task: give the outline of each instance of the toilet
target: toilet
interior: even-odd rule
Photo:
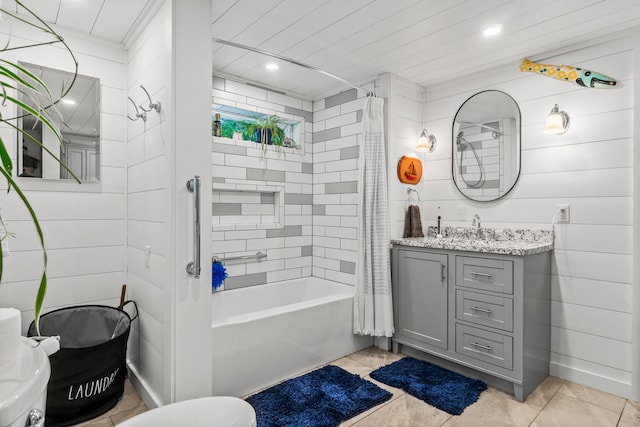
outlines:
[[[250,404],[239,398],[223,396],[214,396],[183,401],[163,406],[143,413],[121,423],[117,427],[173,427],[178,426],[201,427],[256,427],[256,413]]]
[[[50,375],[50,366],[48,356],[43,347],[38,345],[33,341],[24,337],[20,337],[15,360],[11,362],[11,366],[5,366],[0,373],[0,427],[34,427],[43,425],[45,412],[47,385]]]

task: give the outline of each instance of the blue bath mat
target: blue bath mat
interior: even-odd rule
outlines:
[[[394,387],[399,388],[431,405],[452,415],[460,415],[466,407],[475,402],[483,391],[487,389],[487,385],[481,380],[471,379],[424,361],[407,357],[393,363],[377,369],[370,374],[371,378]]]
[[[333,365],[328,365],[296,378],[291,379],[249,397],[245,400],[252,405],[256,413],[258,427],[323,427],[338,426],[341,422],[349,419],[391,398],[392,394],[372,383]]]

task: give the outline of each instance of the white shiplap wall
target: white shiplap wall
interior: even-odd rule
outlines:
[[[146,96],[139,86],[144,85],[154,101],[161,100],[166,108],[159,114],[155,111],[147,112],[147,122],[127,120],[128,143],[127,148],[127,223],[128,231],[127,254],[127,277],[129,296],[137,302],[140,316],[133,329],[130,347],[130,362],[135,371],[136,379],[144,382],[144,389],[156,403],[168,403],[170,394],[170,376],[168,372],[170,355],[169,336],[166,332],[170,325],[170,291],[173,284],[170,267],[173,262],[171,255],[170,193],[171,179],[170,129],[165,119],[168,94],[166,88],[170,70],[168,21],[170,12],[166,3],[147,24],[128,49],[128,95],[139,105],[149,105]],[[128,100],[129,115],[134,116],[136,111]],[[146,264],[146,246],[149,247],[149,262]]]
[[[387,153],[389,192],[391,238],[402,238],[404,223],[404,214],[409,204],[408,188],[416,190],[420,198],[420,203],[415,193],[411,193],[411,204],[420,206],[423,223],[425,218],[424,189],[425,183],[433,178],[433,171],[428,168],[424,161],[427,155],[415,151],[417,139],[423,128],[423,96],[424,88],[391,74],[384,74],[380,79],[386,89],[387,95],[388,120],[386,134],[388,139],[387,144]],[[401,184],[397,176],[397,164],[402,156],[418,157],[423,163],[423,173],[421,182],[416,185]],[[426,231],[426,223],[422,226]],[[432,134],[432,128],[427,129]]]
[[[45,302],[45,312],[59,307],[90,303],[117,305],[121,286],[124,281],[125,207],[124,130],[126,90],[126,54],[121,46],[68,31],[60,31],[78,60],[80,74],[99,78],[101,87],[101,184],[81,184],[22,179],[19,182],[39,217],[48,251],[48,290]],[[29,215],[14,192],[7,194],[5,180],[1,180],[0,205],[10,231],[15,232],[17,238],[9,240],[11,255],[4,259],[4,274],[0,288],[0,307],[16,307],[22,311],[23,331],[27,328],[33,317],[33,306],[42,266],[42,256],[36,232]],[[60,47],[53,45],[3,52],[3,59],[27,62],[73,72],[73,63]],[[11,25],[0,25],[0,34],[4,40],[10,36],[12,45],[50,40],[43,33],[13,21]],[[15,162],[16,133],[2,127],[2,137]],[[15,113],[6,107],[1,111],[4,117],[13,117]]]
[[[552,272],[552,375],[629,397],[631,378],[632,211],[633,139],[633,39],[621,39],[578,49],[561,55],[544,58],[544,63],[576,65],[612,76],[620,81],[617,88],[602,90],[589,89],[529,73],[520,73],[518,64],[427,89],[427,127],[439,138],[436,153],[426,155],[422,188],[423,214],[427,224],[434,225],[438,214],[442,215],[444,226],[469,225],[471,217],[478,212],[484,225],[492,227],[537,228],[549,229],[558,204],[571,204],[571,224],[555,226],[556,236]],[[471,95],[487,88],[506,91],[517,101],[522,113],[522,168],[519,181],[510,193],[498,201],[482,203],[467,200],[456,190],[451,179],[451,125],[457,108]],[[546,117],[555,102],[571,116],[571,129],[560,136],[543,135],[541,131]],[[401,201],[396,196],[392,205],[395,219],[392,230],[401,231]],[[457,221],[459,206],[466,210],[464,221]]]

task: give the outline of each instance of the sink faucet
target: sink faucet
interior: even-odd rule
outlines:
[[[476,229],[476,238],[480,238],[481,222],[480,218],[478,214],[475,214],[472,221],[472,227],[475,227]]]

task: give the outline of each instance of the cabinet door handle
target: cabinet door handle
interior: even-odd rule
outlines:
[[[475,347],[480,348],[487,351],[491,351],[492,349],[492,347],[491,346],[487,346],[474,342],[470,342],[470,345]]]
[[[446,281],[446,265],[445,263],[441,263],[441,270],[442,280],[445,281]]]
[[[492,310],[480,308],[481,307],[471,307],[471,310],[478,312],[486,313],[487,314],[491,314],[492,312]]]
[[[487,273],[475,272],[471,271],[470,274],[475,276],[484,277],[488,279],[490,279],[492,278],[492,274]]]

